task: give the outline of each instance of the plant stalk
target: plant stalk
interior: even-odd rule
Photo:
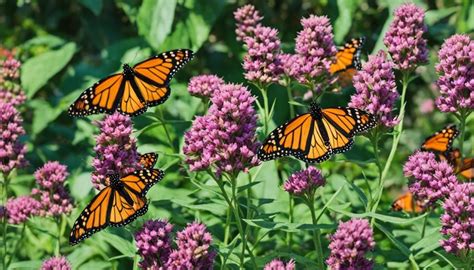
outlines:
[[[313,239],[318,258],[318,268],[321,269],[325,269],[324,266],[324,258],[322,248],[321,239],[321,234],[320,229],[315,229],[313,232]],[[310,209],[312,221],[315,226],[317,225],[317,221],[315,212],[314,203],[314,194],[312,194],[306,201],[308,206]]]

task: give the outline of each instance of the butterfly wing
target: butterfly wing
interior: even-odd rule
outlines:
[[[133,67],[135,78],[135,83],[140,92],[141,95],[148,106],[154,106],[162,103],[169,97],[170,91],[168,86],[170,81],[174,75],[179,69],[193,58],[193,53],[191,50],[183,49],[179,49],[162,53],[152,58],[139,63]]]
[[[157,169],[146,169],[142,170],[139,170],[132,173],[121,178],[120,180],[128,190],[140,196],[145,196],[148,190],[155,184],[161,180],[164,176],[164,171]]]
[[[125,81],[122,74],[114,74],[99,81],[82,93],[78,99],[70,106],[68,111],[69,115],[76,117],[79,116],[84,116],[104,112],[110,114],[116,110],[117,106],[125,87]]]
[[[148,205],[145,197],[143,197],[126,187],[122,189],[117,189],[113,191],[113,199],[111,205],[109,220],[109,224],[112,226],[123,226],[133,221],[138,217],[146,213],[148,209]]]
[[[72,228],[69,241],[71,245],[74,245],[90,236],[94,233],[104,228],[108,225],[111,206],[114,190],[109,186],[101,190],[94,198],[89,204],[82,212],[75,222]]]
[[[421,213],[423,210],[423,204],[420,202],[415,200],[413,195],[411,192],[407,191],[396,199],[392,204],[392,209],[395,211],[403,211],[409,213]]]
[[[338,50],[334,63],[330,67],[330,72],[333,74],[338,74],[338,80],[340,84],[344,87],[350,85],[352,82],[352,78],[356,71],[361,69],[361,63],[360,58],[361,50],[365,43],[365,37],[359,37],[361,38],[352,39],[346,43],[343,47]]]
[[[350,149],[353,143],[353,136],[374,127],[376,124],[376,120],[375,116],[359,109],[339,107],[330,108],[322,109],[322,122],[330,145],[334,152],[335,153],[339,153],[344,152]]]
[[[470,157],[472,158],[464,158],[462,163],[456,170],[459,174],[468,179],[473,179],[474,177],[474,158]]]
[[[158,157],[158,154],[151,152],[150,153],[140,154],[139,159],[139,163],[143,168],[148,169],[152,169],[155,165],[157,161]]]
[[[455,125],[449,125],[436,133],[425,139],[421,146],[421,150],[426,151],[432,151],[444,153],[450,151],[452,147],[453,140],[457,137],[459,133]]]

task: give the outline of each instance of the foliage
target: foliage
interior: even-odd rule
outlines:
[[[291,174],[306,167],[304,163],[288,158],[263,163],[236,178],[241,221],[235,220],[217,184],[207,172],[190,172],[183,153],[184,134],[191,126],[193,119],[207,112],[207,102],[190,95],[186,86],[191,77],[200,74],[216,74],[227,82],[244,83],[263,105],[265,98],[259,89],[244,79],[242,60],[246,49],[235,38],[233,12],[247,1],[204,0],[142,1],[133,0],[15,1],[0,1],[1,46],[12,50],[22,63],[21,83],[28,100],[19,107],[27,134],[23,139],[27,146],[28,167],[11,173],[8,198],[28,194],[35,186],[34,171],[49,161],[56,160],[67,165],[70,173],[66,183],[75,203],[72,213],[59,221],[55,218],[33,217],[23,225],[10,225],[7,236],[11,260],[10,269],[37,269],[43,260],[59,253],[65,255],[74,269],[132,269],[140,259],[132,235],[151,219],[166,219],[175,226],[175,233],[196,220],[204,223],[213,237],[213,249],[218,252],[214,268],[238,269],[243,242],[239,235],[238,222],[245,228],[249,247],[253,252],[258,270],[275,258],[295,261],[297,269],[314,269],[318,262],[312,232],[320,231],[324,258],[330,255],[328,236],[334,234],[339,221],[363,217],[371,221],[376,245],[370,256],[374,260],[376,269],[393,268],[445,268],[462,267],[464,262],[440,248],[440,216],[443,210],[439,204],[432,212],[418,215],[394,212],[389,208],[392,202],[406,187],[407,180],[403,175],[402,167],[409,155],[418,149],[423,139],[449,123],[459,123],[457,117],[436,110],[422,110],[420,105],[435,99],[440,94],[434,82],[438,79],[435,70],[438,50],[445,39],[456,33],[474,33],[474,9],[471,1],[413,1],[426,10],[427,38],[429,50],[429,63],[418,68],[407,89],[405,115],[398,147],[385,174],[383,193],[377,194],[379,171],[375,163],[371,141],[365,137],[357,137],[353,149],[315,166],[322,171],[327,183],[317,190],[314,205],[319,222],[315,226],[305,200],[293,199],[283,190],[283,183]],[[82,91],[101,78],[120,70],[122,63],[136,63],[156,53],[177,48],[189,48],[196,52],[195,58],[181,70],[171,82],[171,95],[168,101],[133,119],[139,153],[156,152],[160,155],[157,166],[166,171],[165,178],[148,192],[149,210],[143,217],[125,227],[112,227],[93,235],[91,239],[74,246],[67,243],[69,231],[75,219],[95,194],[90,179],[94,143],[99,131],[92,121],[102,119],[102,115],[74,119],[67,115],[67,108]],[[278,29],[283,52],[293,51],[296,34],[301,30],[300,19],[310,14],[327,15],[333,26],[335,43],[340,44],[352,37],[366,36],[366,42],[362,58],[367,62],[367,56],[385,48],[383,42],[384,35],[393,19],[392,12],[406,0],[301,1],[252,1],[264,17],[263,23]],[[294,105],[298,113],[305,112],[302,89],[295,87],[295,101],[288,100],[285,87],[273,83],[268,90],[268,103],[273,110],[268,126],[270,130],[290,119],[290,107]],[[326,93],[321,100],[322,106],[346,106],[355,90],[351,86],[338,94]],[[471,113],[464,130],[464,155],[474,155],[474,121]],[[382,163],[386,162],[393,144],[392,133],[388,132],[380,138],[379,149]],[[380,195],[380,201],[375,211],[371,211],[371,198]],[[251,269],[255,267],[247,253],[244,266]],[[262,141],[265,135],[261,126],[257,138]],[[400,80],[397,84],[399,91],[405,83]],[[259,118],[265,117],[261,106]],[[224,186],[228,193],[232,192],[230,186]],[[229,233],[224,225],[230,221]],[[7,199],[2,190],[2,202]],[[60,246],[56,246],[58,234]]]

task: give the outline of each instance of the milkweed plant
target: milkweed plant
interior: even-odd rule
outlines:
[[[14,4],[0,3],[13,13],[1,12],[2,22],[21,21],[26,29],[16,28],[3,31],[7,38],[0,45],[0,75],[1,269],[392,269],[472,269],[474,265],[474,172],[473,149],[474,69],[473,10],[467,6],[438,7],[436,3],[373,3],[356,5],[357,1],[316,4],[306,0],[300,5],[289,1],[255,6],[244,1],[211,1],[200,6],[199,1],[144,1],[139,5],[124,2],[110,3],[79,1],[63,11],[72,17],[67,19],[35,1]],[[66,115],[67,107],[91,81],[117,70],[122,62],[136,63],[153,53],[189,47],[196,53],[194,59],[180,70],[169,86],[171,92],[168,100],[136,117],[117,112],[75,119]],[[344,153],[335,153],[329,160],[318,163],[305,162],[290,156],[264,161],[258,158],[266,138],[273,129],[308,111],[309,102],[317,102],[323,108],[340,106],[364,111],[377,119],[373,128],[356,136],[352,148]],[[102,231],[92,231],[90,238],[71,246],[67,241],[74,222],[93,197],[111,183],[110,174],[124,176],[142,169],[138,159],[143,152],[158,153],[157,167],[165,171],[164,179],[153,185],[145,199],[147,206],[144,213],[129,224],[101,227]],[[454,162],[441,158],[438,152],[419,149],[423,140],[449,124],[455,125],[460,133],[443,143],[456,145],[460,155]],[[392,203],[406,191],[414,195],[405,204],[422,206],[420,211],[391,208]],[[291,143],[315,147],[303,127]],[[76,20],[82,31],[74,37],[60,20]],[[321,138],[335,136],[316,121],[310,128],[318,128]],[[82,17],[97,19],[104,14],[108,24],[125,24],[110,28]],[[364,41],[343,52],[345,38]],[[59,16],[55,21],[35,9],[43,9]],[[331,66],[338,63],[345,67],[335,73]],[[342,84],[343,76],[349,76],[349,85]],[[333,122],[339,132],[344,124]]]

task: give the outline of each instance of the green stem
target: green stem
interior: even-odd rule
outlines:
[[[292,104],[293,100],[291,89],[291,85],[290,80],[287,80],[286,82],[286,86],[288,97],[289,104],[290,114],[291,119],[295,117],[295,111],[293,103]]]
[[[3,231],[2,236],[3,234],[3,252],[2,261],[3,269],[7,269],[8,264],[7,263],[7,254],[8,256],[7,247],[7,232],[8,226],[7,219],[6,215],[4,215],[3,220]],[[3,191],[2,202],[2,206],[5,207],[8,195],[9,174],[7,173],[3,173],[3,188],[2,186]]]
[[[471,111],[467,111],[463,109],[460,109],[460,113],[458,119],[459,117],[460,123],[460,135],[459,148],[461,155],[461,163],[459,164],[463,164],[463,155],[464,157],[463,150],[463,146],[465,138],[465,133],[466,121]]]
[[[218,185],[226,202],[233,213],[242,242],[243,247],[242,248],[242,252],[240,255],[240,264],[241,262],[240,268],[244,269],[245,250],[247,249],[251,258],[251,260],[255,267],[257,267],[253,254],[247,246],[247,243],[244,230],[241,221],[239,210],[234,207],[232,202],[224,188],[224,182],[220,179],[216,177],[212,176]],[[234,197],[234,192],[232,192],[232,193]],[[234,189],[233,186],[232,189]],[[231,198],[234,199],[236,198]]]
[[[425,235],[427,225],[428,219],[429,214],[427,214],[424,219],[423,224],[421,235],[421,239],[423,239]]]
[[[324,269],[324,260],[321,242],[321,234],[320,229],[315,229],[313,232],[313,239],[318,258],[318,268],[320,269]],[[317,225],[317,221],[315,212],[314,203],[314,194],[313,194],[306,201],[308,206],[310,209],[312,221],[315,226]]]
[[[164,120],[164,116],[163,112],[161,108],[158,108],[158,118],[162,125],[166,135],[168,141],[168,145],[169,145],[171,149],[175,150],[174,147],[173,140],[171,138],[170,133],[169,133],[167,128],[167,124]]]
[[[267,93],[266,88],[260,85],[257,86],[257,87],[260,91],[263,99],[264,105],[264,134],[266,135],[268,134],[269,122],[269,105]]]
[[[60,254],[60,245],[62,221],[62,216],[58,216],[60,217],[56,217],[55,219],[57,227],[56,244],[55,252],[55,256],[58,257]]]
[[[17,253],[21,243],[23,240],[25,233],[26,227],[26,223],[25,221],[22,225],[21,233],[20,234],[20,238],[16,241],[14,249],[12,254],[16,254]],[[13,258],[13,256],[10,256],[8,260],[7,265],[11,265],[10,264]]]
[[[382,174],[382,169],[383,169],[380,161],[379,146],[378,148],[379,138],[379,131],[378,127],[376,127],[369,137],[372,144],[373,149],[374,153],[375,162],[378,169],[378,187],[380,187],[382,180],[381,178]],[[373,203],[374,198],[372,197],[372,193],[370,187],[370,186],[367,181],[367,184],[369,188],[369,202],[367,206],[367,207],[368,212],[371,208]]]
[[[393,134],[393,140],[391,149],[380,178],[380,183],[376,195],[376,199],[372,208],[372,212],[375,213],[381,198],[383,191],[384,185],[385,179],[386,181],[386,176],[391,166],[394,157],[397,151],[398,146],[402,133],[406,102],[405,103],[407,89],[410,79],[408,72],[404,72],[402,79],[402,92],[400,102],[400,110],[398,116],[399,123],[395,126]],[[371,224],[374,225],[375,218],[371,218]]]
[[[288,222],[290,223],[294,222],[293,221],[294,203],[292,197],[290,193],[288,193],[289,197],[289,213]],[[291,232],[287,232],[287,243],[289,250],[291,250],[292,242],[292,234]]]
[[[228,245],[230,230],[231,212],[229,207],[226,212],[226,221],[224,235],[224,245],[226,246]]]

